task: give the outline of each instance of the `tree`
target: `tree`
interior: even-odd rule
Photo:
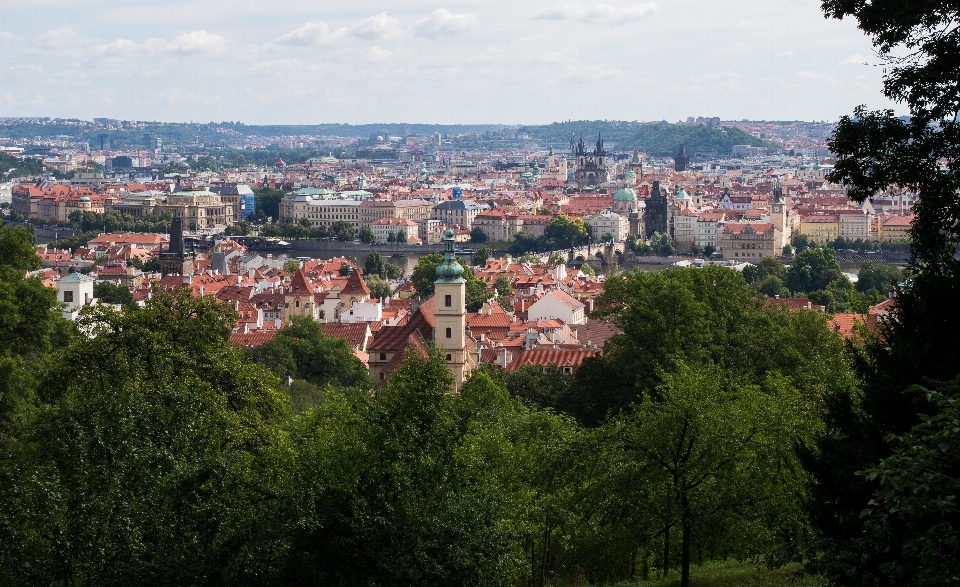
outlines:
[[[403,244],[407,243],[408,239],[408,235],[407,235],[406,231],[401,229],[397,234],[396,237],[396,242],[399,243]]]
[[[12,269],[26,271],[40,269],[40,260],[34,247],[35,237],[31,228],[10,224],[0,219],[0,265]]]
[[[471,242],[478,243],[482,243],[487,242],[488,238],[484,231],[478,226],[476,226],[471,230],[470,237]]]
[[[825,247],[816,247],[811,249],[807,249],[797,254],[786,273],[785,278],[785,285],[795,294],[829,290],[836,291],[844,291],[850,286],[849,281],[843,274],[837,261],[833,250]]]
[[[796,251],[798,254],[810,248],[811,243],[808,237],[804,235],[798,233],[794,233],[791,239],[791,243],[792,249]]]
[[[703,254],[708,258],[712,256],[716,251],[715,247],[712,245],[706,245],[704,248]]]
[[[294,259],[286,261],[283,265],[283,270],[288,273],[295,273],[300,270],[301,266],[300,262]]]
[[[107,281],[95,283],[93,294],[100,302],[120,305],[126,311],[132,311],[138,308],[131,292],[128,288],[120,284],[115,284]]]
[[[580,271],[589,276],[593,276],[597,273],[588,262],[584,262],[581,266]]]
[[[368,244],[375,242],[375,236],[372,230],[368,227],[363,227],[365,228],[361,228],[358,235],[361,242]]]
[[[794,250],[792,245],[788,243],[784,245],[782,249],[782,253],[784,256],[788,256],[792,255]]]
[[[514,239],[509,248],[509,253],[517,258],[527,253],[542,250],[545,244],[542,239],[528,233],[520,231],[514,235]]]
[[[699,256],[703,254],[703,248],[697,243],[693,243],[691,246],[691,253],[696,256]]]
[[[4,446],[4,461],[18,464],[0,473],[0,532],[5,536],[0,551],[0,582],[11,583],[78,584],[180,583],[241,580],[248,553],[256,550],[253,537],[262,535],[279,513],[273,506],[281,474],[275,469],[282,461],[280,425],[287,419],[286,405],[268,371],[244,361],[242,352],[226,340],[236,317],[228,305],[209,297],[194,299],[184,292],[174,297],[157,291],[141,311],[121,314],[100,306],[83,318],[82,328],[97,335],[75,337],[38,383],[46,406],[23,423],[20,442]]]
[[[474,253],[472,259],[473,265],[481,267],[485,266],[487,260],[493,257],[493,250],[486,246],[480,246]]]
[[[338,240],[345,241],[352,241],[355,236],[355,230],[348,222],[340,220],[333,223],[331,227],[334,235]]]
[[[600,237],[600,241],[608,243],[613,241],[613,234],[609,232],[604,232]]]
[[[681,362],[669,373],[663,373],[663,384],[625,415],[610,424],[612,436],[616,437],[647,494],[647,503],[662,528],[664,577],[671,566],[671,529],[680,529],[681,587],[688,586],[693,543],[706,543],[711,536],[726,531],[728,540],[752,540],[747,536],[735,536],[771,515],[784,515],[783,508],[798,509],[801,485],[784,481],[796,459],[790,439],[804,438],[807,432],[796,428],[806,420],[793,413],[801,396],[783,380],[769,381],[766,389],[730,379],[730,373],[713,368],[692,368]],[[758,461],[772,466],[755,467]]]
[[[389,299],[392,295],[392,288],[389,283],[376,274],[364,275],[364,280],[366,284],[371,291],[370,297],[376,299]]]
[[[302,379],[316,386],[357,387],[368,388],[371,384],[366,369],[353,353],[352,349],[345,339],[323,335],[321,324],[309,318],[293,316],[289,323],[278,331],[274,339],[250,351],[250,356],[257,362],[268,368],[281,378]]]
[[[386,269],[384,261],[379,252],[375,251],[371,251],[366,257],[364,263],[364,274],[367,276],[376,275],[382,278],[386,277]]]
[[[353,269],[353,265],[349,263],[345,262],[341,264],[338,270],[338,275],[342,277],[348,276]]]
[[[544,230],[545,250],[568,249],[572,247],[587,244],[590,233],[582,218],[577,218],[572,220],[562,213],[553,218]]]
[[[559,253],[555,252],[551,253],[547,260],[547,264],[555,266],[560,265],[566,265],[566,259]]]
[[[403,269],[399,266],[392,263],[387,262],[385,265],[386,278],[393,280],[401,279],[404,273]]]
[[[255,190],[256,208],[258,216],[265,218],[269,217],[276,221],[280,218],[279,208],[281,200],[287,195],[287,192],[281,189],[271,189],[268,184],[264,181],[264,187]]]
[[[744,278],[748,285],[757,285],[765,280],[769,277],[775,277],[781,280],[786,277],[786,268],[783,263],[774,257],[764,257],[755,265],[749,265],[745,267],[742,273]]]
[[[436,269],[443,261],[443,255],[439,253],[434,253],[422,256],[413,271],[411,279],[417,292],[421,297],[425,298],[434,294],[434,283],[436,279]],[[473,312],[477,312],[490,297],[485,283],[477,278],[469,269],[467,264],[463,259],[458,257],[457,262],[465,269],[462,276],[465,281],[465,294],[466,310]]]
[[[893,291],[895,287],[899,284],[902,278],[902,273],[897,267],[883,264],[876,264],[870,261],[865,261],[861,264],[856,285],[856,291],[867,294],[871,293],[884,295]]]
[[[151,257],[144,262],[142,268],[144,272],[161,272],[162,268],[159,258],[155,257]]]
[[[671,237],[667,234],[662,234],[656,231],[651,238],[650,246],[654,254],[658,256],[667,256],[672,255],[675,251]]]
[[[502,297],[510,295],[514,292],[510,280],[506,274],[499,274],[495,280],[493,286],[498,296]]]
[[[396,242],[396,235],[393,231],[389,231],[388,236],[385,242],[392,243]]]

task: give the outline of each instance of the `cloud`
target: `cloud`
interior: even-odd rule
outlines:
[[[55,50],[72,49],[84,45],[88,42],[82,37],[71,27],[66,27],[50,31],[36,38],[35,44],[38,48],[50,50]]]
[[[346,32],[346,28],[341,28],[331,32],[329,26],[324,23],[308,23],[274,40],[274,44],[297,47],[320,46],[328,45]]]
[[[775,55],[775,58],[780,59],[791,59],[794,57],[794,53],[790,50],[789,50],[782,52]]]
[[[740,28],[751,28],[754,24],[750,21],[746,20],[742,20],[736,25]]]
[[[7,69],[14,71],[21,70],[26,70],[36,72],[38,73],[43,71],[43,67],[41,65],[33,64],[22,64],[18,65],[11,66]]]
[[[189,54],[195,54],[218,51],[225,46],[225,41],[223,37],[217,34],[212,33],[208,33],[204,30],[199,30],[186,33],[179,36],[167,45],[166,50],[170,52]]]
[[[455,14],[444,8],[440,8],[431,13],[428,17],[417,22],[414,28],[415,34],[424,38],[433,39],[442,36],[453,36],[474,30],[478,24],[478,20],[476,14]]]
[[[21,36],[11,33],[3,31],[0,31],[0,44],[4,45],[8,44],[12,44],[17,42],[21,42],[24,40]]]
[[[538,20],[573,20],[586,23],[611,25],[624,23],[636,20],[655,13],[659,8],[657,4],[653,2],[635,4],[622,7],[616,7],[607,3],[583,4],[565,2],[539,11],[531,18]]]
[[[859,54],[855,54],[848,57],[839,63],[839,65],[870,65],[873,60],[869,57],[865,57]]]
[[[388,15],[386,11],[382,13],[366,18],[349,30],[350,34],[356,37],[373,40],[386,40],[399,37],[402,33],[400,29],[400,21],[397,19]]]

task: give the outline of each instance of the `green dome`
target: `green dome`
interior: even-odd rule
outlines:
[[[686,190],[681,189],[677,194],[674,199],[677,200],[689,200],[691,199],[689,195],[684,191]]]
[[[628,169],[625,173],[625,177],[631,177],[635,178],[636,177],[636,173],[631,169]]]
[[[90,198],[86,196],[82,196],[77,200],[80,202],[90,202]]]
[[[448,282],[460,280],[464,270],[462,266],[457,262],[454,250],[455,237],[453,229],[448,227],[444,234],[444,242],[445,246],[444,261],[437,267],[436,272],[437,282]]]
[[[614,201],[637,201],[637,196],[635,191],[631,188],[625,186],[618,189],[614,196]]]

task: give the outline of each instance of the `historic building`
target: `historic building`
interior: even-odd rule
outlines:
[[[175,215],[171,221],[170,238],[168,249],[160,253],[161,272],[163,276],[172,275],[193,275],[195,254],[186,252],[185,242],[183,235],[183,218]]]
[[[453,229],[448,228],[444,236],[444,261],[436,268],[435,297],[436,346],[445,354],[446,363],[454,379],[454,391],[458,391],[468,375],[465,293],[465,281],[462,276],[464,269],[456,260]]]
[[[669,205],[667,197],[660,188],[659,181],[654,181],[651,190],[651,194],[645,204],[644,219],[645,237],[648,239],[652,237],[654,233],[669,234]]]
[[[689,158],[686,153],[685,149],[685,145],[681,143],[677,154],[674,159],[675,161],[675,171],[679,172],[686,171],[689,166]]]
[[[576,170],[574,176],[575,183],[580,190],[590,186],[594,186],[609,181],[609,174],[606,165],[606,156],[602,136],[599,136],[592,154],[588,154],[581,135],[576,148]]]
[[[724,260],[746,261],[757,264],[765,256],[778,256],[781,252],[775,245],[783,238],[772,223],[726,223],[720,234],[721,245]]]

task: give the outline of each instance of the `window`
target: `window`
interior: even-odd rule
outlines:
[[[445,307],[451,307],[452,305],[452,295],[445,295]]]
[[[72,291],[65,291],[64,290],[63,295],[64,302],[73,302],[74,300],[74,292]]]
[[[452,338],[452,329],[448,327],[445,332],[446,336],[446,338]]]
[[[379,378],[382,382],[384,379],[384,373],[382,372],[380,373],[379,374]]]
[[[379,357],[381,361],[385,361],[386,359],[386,353],[380,353]]]
[[[451,354],[447,354],[446,357],[446,361],[450,362],[451,360],[452,362],[452,356]]]

